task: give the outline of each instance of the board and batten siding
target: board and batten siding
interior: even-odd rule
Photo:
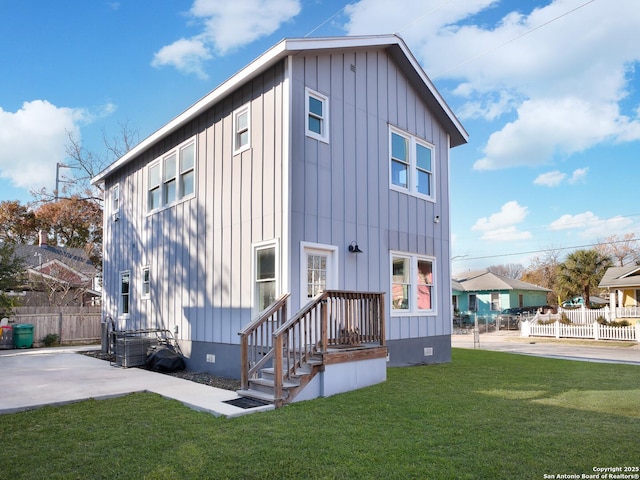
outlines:
[[[177,338],[194,342],[239,343],[238,330],[253,318],[252,303],[252,244],[283,237],[283,140],[284,62],[280,62],[234,92],[175,132],[166,137],[105,180],[106,199],[112,186],[117,183],[120,189],[120,214],[117,222],[110,217],[110,201],[106,202],[104,233],[104,254],[105,314],[118,319],[119,272],[131,270],[131,296],[129,321],[118,321],[119,328],[164,328],[173,331],[177,327]],[[148,180],[147,167],[173,148],[195,136],[197,144],[195,196],[150,214],[147,210]],[[250,102],[251,148],[233,156],[233,111]],[[142,267],[149,265],[151,294],[148,299],[142,298]]]
[[[447,335],[451,333],[449,214],[449,136],[434,118],[413,87],[384,49],[367,49],[328,54],[318,53],[293,56],[292,95],[292,187],[291,258],[300,258],[300,241],[338,246],[339,252],[339,289],[387,292],[387,338],[391,340]],[[399,251],[435,257],[435,275],[437,316],[390,316],[390,251]],[[391,190],[389,176],[389,124],[435,145],[435,202]],[[329,144],[305,136],[305,86],[329,97]],[[291,270],[292,301],[295,309],[300,295],[300,268]],[[352,255],[346,247],[355,240],[364,253]],[[433,222],[436,215],[440,217],[439,223]]]

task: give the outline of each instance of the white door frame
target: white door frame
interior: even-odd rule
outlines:
[[[326,289],[335,289],[339,288],[338,284],[339,250],[337,246],[307,242],[301,242],[300,247],[300,309],[310,301],[307,297],[307,256],[309,253],[314,254],[327,254],[327,268]]]

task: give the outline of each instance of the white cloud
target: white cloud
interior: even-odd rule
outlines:
[[[586,178],[589,168],[590,167],[586,167],[584,168],[576,169],[573,173],[571,178],[568,180],[570,184],[575,184],[582,181]]]
[[[76,140],[80,141],[80,132],[79,125],[93,119],[98,115],[108,114],[114,107],[110,104],[97,114],[91,114],[83,109],[58,107],[44,100],[35,100],[23,104],[21,109],[15,112],[8,112],[0,109],[0,169],[0,176],[10,180],[15,186],[23,188],[36,188],[47,187],[52,189],[55,182],[55,164],[65,159],[69,133],[73,135]]]
[[[155,54],[152,62],[152,66],[157,67],[168,65],[173,66],[179,71],[186,74],[194,74],[206,80],[207,76],[203,69],[203,62],[212,58],[209,50],[201,40],[195,39],[180,39],[173,43],[163,47]]]
[[[183,73],[197,75],[202,78],[207,78],[203,66],[206,61],[212,59],[214,54],[224,55],[231,51],[277,31],[283,23],[289,21],[301,11],[300,0],[237,0],[230,2],[223,2],[219,0],[195,0],[189,12],[189,16],[202,24],[202,31],[191,38],[182,38],[171,44],[163,47],[154,55],[152,65],[156,67],[167,65],[173,66]]]
[[[628,232],[633,225],[633,221],[629,217],[624,217],[619,215],[608,219],[601,219],[590,211],[588,211],[574,215],[567,214],[563,215],[548,226],[550,230],[558,231],[562,230],[569,231],[577,231],[579,238],[592,239],[603,238],[612,235],[622,235]]]
[[[559,218],[551,223],[549,227],[552,231],[553,230],[582,229],[601,220],[590,211],[588,211],[583,213],[574,215],[566,214],[563,215]]]
[[[569,184],[575,184],[584,181],[590,168],[586,167],[574,170],[570,178],[567,174],[556,170],[541,174],[533,181],[534,184],[542,186],[553,187],[558,187],[566,178]]]
[[[523,240],[531,238],[531,233],[527,231],[519,231],[516,226],[524,220],[528,214],[528,208],[521,206],[515,201],[511,201],[504,204],[499,212],[495,213],[488,217],[482,217],[472,226],[472,230],[484,232],[481,238],[484,240],[505,241]]]
[[[550,187],[555,187],[559,186],[566,177],[566,174],[556,170],[554,171],[548,172],[540,175],[535,179],[533,183],[537,185],[545,186]]]
[[[539,8],[508,13],[496,24],[478,23],[475,17],[471,24],[467,19],[498,4],[491,0],[477,0],[461,2],[430,2],[403,0],[391,4],[383,0],[362,0],[345,8],[349,18],[344,28],[351,34],[399,32],[431,77],[458,82],[451,90],[464,104],[457,110],[463,118],[482,118],[500,123],[485,145],[483,155],[473,166],[478,170],[502,169],[511,167],[544,165],[603,143],[640,140],[640,112],[636,110],[630,117],[622,113],[621,103],[632,89],[635,73],[632,67],[640,58],[640,15],[636,0],[617,0],[613,9],[609,2],[586,2],[582,0],[554,0]]]

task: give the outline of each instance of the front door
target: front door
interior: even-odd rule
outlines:
[[[337,248],[331,246],[303,244],[302,250],[301,267],[301,308],[318,295],[328,289],[333,289],[337,288],[336,273]]]

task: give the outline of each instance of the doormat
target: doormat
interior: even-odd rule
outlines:
[[[223,403],[229,404],[243,409],[247,409],[270,405],[269,403],[257,399],[246,397],[238,397],[240,398],[224,401]]]

